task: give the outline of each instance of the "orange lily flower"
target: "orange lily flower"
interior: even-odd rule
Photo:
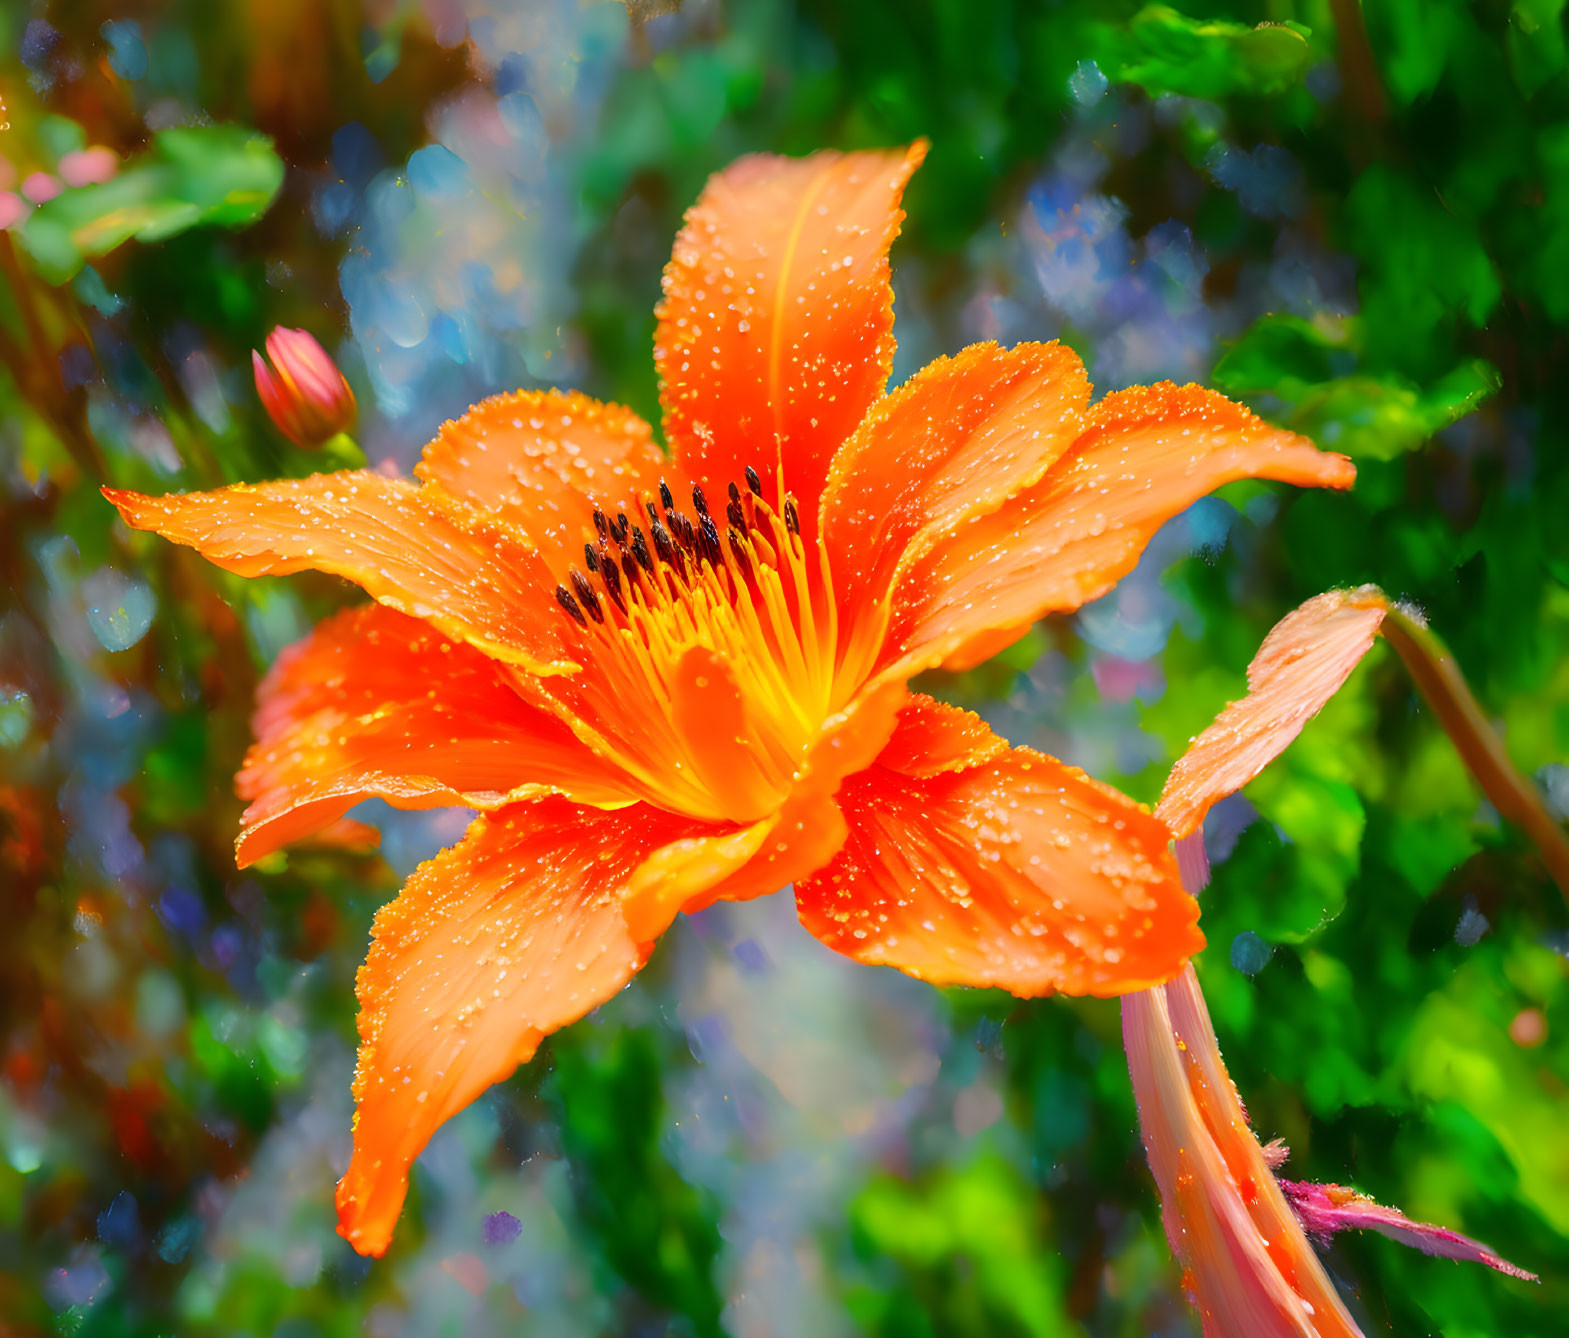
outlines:
[[[1378,1230],[1432,1254],[1475,1260],[1522,1279],[1535,1279],[1477,1242],[1442,1228],[1415,1223],[1349,1189],[1276,1180],[1287,1151],[1277,1143],[1261,1148],[1225,1067],[1196,974],[1189,964],[1171,982],[1123,997],[1124,1040],[1149,1163],[1160,1190],[1167,1241],[1184,1268],[1183,1284],[1200,1317],[1205,1338],[1363,1338],[1308,1240],[1350,1227]],[[1248,669],[1249,692],[1194,740],[1172,770],[1155,813],[1178,837],[1178,859],[1187,888],[1196,895],[1209,879],[1200,829],[1208,809],[1258,775],[1329,700],[1364,656],[1389,617],[1410,627],[1409,615],[1392,610],[1382,591],[1370,586],[1316,596],[1276,624]]]
[[[1249,476],[1345,488],[1353,466],[1200,387],[1140,386],[1091,404],[1081,361],[1060,345],[974,346],[885,393],[894,348],[888,251],[902,221],[901,192],[926,149],[744,159],[713,179],[687,218],[665,276],[655,347],[670,459],[629,410],[551,391],[493,398],[443,427],[418,464],[419,485],[362,471],[158,498],[105,490],[130,526],[156,531],[245,576],[315,569],[348,577],[379,602],[332,617],[281,659],[261,689],[256,742],[237,781],[248,807],[237,849],[242,865],[332,822],[366,796],[411,808],[460,804],[483,811],[460,843],[420,868],[378,918],[358,989],[362,1008],[354,1155],[337,1193],[341,1231],[362,1254],[384,1252],[405,1196],[409,1166],[439,1125],[531,1056],[542,1038],[615,994],[641,966],[677,913],[794,886],[802,922],[834,950],[937,982],[1108,996],[1166,981],[1202,943],[1161,822],[1114,790],[1047,756],[1000,741],[977,718],[906,689],[919,671],[977,663],[1047,613],[1074,610],[1126,574],[1158,526],[1222,483]]]

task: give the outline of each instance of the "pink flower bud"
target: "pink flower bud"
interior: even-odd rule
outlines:
[[[314,337],[302,330],[279,327],[270,332],[265,343],[267,358],[253,351],[253,365],[258,393],[272,421],[295,445],[313,449],[354,424],[357,410],[354,394],[334,362]]]

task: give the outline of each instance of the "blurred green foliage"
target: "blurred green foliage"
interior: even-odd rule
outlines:
[[[11,931],[0,953],[0,1325],[21,1335],[528,1333],[527,1316],[571,1314],[578,1333],[733,1333],[754,1260],[731,1257],[743,1199],[787,1194],[791,1176],[722,1192],[677,1169],[679,1100],[704,1074],[683,1041],[673,949],[661,950],[614,1025],[558,1036],[532,1068],[463,1118],[426,1168],[390,1258],[365,1265],[332,1236],[330,1192],[346,1127],[354,977],[373,908],[397,889],[389,863],[358,852],[306,849],[236,873],[232,786],[258,672],[346,594],[325,577],[246,583],[113,523],[100,483],[164,490],[313,470],[272,432],[247,389],[248,351],[274,323],[351,326],[336,280],[358,225],[333,232],[321,202],[339,174],[334,136],[360,125],[394,178],[455,103],[517,83],[430,7],[262,6],[88,2],[8,9],[0,22],[8,158],[19,181],[97,143],[121,163],[110,182],[66,188],[0,237],[0,565],[0,896]],[[586,125],[555,121],[550,205],[568,219],[571,309],[559,316],[583,351],[585,388],[657,416],[651,316],[670,239],[706,176],[743,152],[933,140],[894,259],[905,349],[934,354],[974,337],[972,298],[1016,299],[1027,338],[1059,334],[1095,362],[1097,330],[1030,305],[1032,189],[1082,118],[1114,108],[1087,136],[1132,239],[1175,219],[1208,258],[1200,296],[1223,336],[1209,380],[1356,460],[1361,477],[1348,495],[1230,488],[1224,539],[1175,558],[1148,587],[1180,611],[1149,662],[1156,686],[1114,700],[1096,688],[1110,655],[1079,620],[1054,620],[995,662],[935,690],[992,709],[1147,801],[1188,739],[1244,687],[1243,670],[1270,625],[1311,593],[1368,580],[1418,603],[1451,646],[1520,768],[1569,798],[1569,94],[1563,0],[1183,0],[1182,4],[783,0],[605,22],[551,71],[604,59]],[[1230,1067],[1261,1135],[1286,1138],[1295,1176],[1351,1183],[1419,1217],[1464,1229],[1545,1278],[1540,1288],[1419,1256],[1380,1238],[1343,1238],[1329,1257],[1367,1333],[1554,1336],[1569,1310],[1569,916],[1529,847],[1488,809],[1391,655],[1376,653],[1281,761],[1217,817],[1200,971]],[[826,1293],[844,1331],[886,1335],[1193,1333],[1138,1142],[1114,1005],[954,993],[938,1003],[937,1071],[902,1133],[833,1187],[838,1197],[791,1237],[803,1289]],[[1355,311],[1253,310],[1249,285],[1304,236],[1354,271]],[[518,1283],[481,1234],[482,1207],[526,1218],[541,1277]],[[1250,209],[1216,164],[1267,148],[1291,163],[1288,185]],[[150,621],[127,645],[88,633],[86,582],[108,569],[108,606]],[[955,1094],[986,1089],[1002,1102],[994,1123],[956,1134]],[[532,42],[566,12],[530,4]],[[833,1127],[800,1154],[808,1164],[843,1135]]]

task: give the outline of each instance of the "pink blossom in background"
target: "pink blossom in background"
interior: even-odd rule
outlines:
[[[100,184],[113,178],[118,168],[118,159],[113,150],[100,145],[64,155],[58,165],[59,175],[68,187],[79,187],[91,184]]]
[[[21,222],[31,211],[31,206],[18,195],[10,191],[0,191],[0,230],[12,228]]]
[[[21,186],[21,194],[28,200],[35,204],[41,204],[56,197],[64,188],[60,180],[45,172],[36,172],[26,177]]]

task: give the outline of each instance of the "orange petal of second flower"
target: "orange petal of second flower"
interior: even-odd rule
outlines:
[[[152,531],[192,548],[217,565],[242,576],[281,575],[311,569],[346,577],[386,606],[430,622],[449,635],[540,675],[568,672],[577,667],[565,654],[553,581],[536,551],[511,527],[485,520],[456,502],[406,481],[360,471],[154,497],[107,488],[102,491],[132,528]]]
[[[686,219],[665,272],[655,345],[667,437],[686,471],[718,500],[749,464],[758,468],[769,501],[777,505],[777,472],[799,499],[803,526],[815,529],[818,497],[833,454],[887,383],[894,347],[888,253],[904,216],[899,204],[905,184],[926,154],[924,141],[906,150],[818,153],[800,160],[761,154],[743,159],[713,177]]]
[[[645,806],[604,814],[551,798],[508,808],[475,821],[462,842],[417,868],[398,897],[377,914],[370,953],[358,976],[361,1044],[355,1086],[356,1109],[353,1156],[336,1193],[340,1231],[359,1253],[380,1256],[386,1249],[407,1194],[409,1167],[439,1126],[532,1056],[542,1037],[577,1019],[616,994],[645,962],[652,944],[629,933],[621,911],[621,892],[630,873],[651,851],[681,833],[680,821]]]
[[[1252,780],[1299,735],[1306,723],[1327,703],[1371,647],[1389,605],[1377,586],[1329,592],[1307,601],[1272,628],[1247,671],[1249,694],[1230,705],[1196,738],[1171,770],[1156,811],[1179,839],[1197,831],[1210,807]]]
[[[846,845],[826,869],[796,886],[802,924],[830,947],[861,962],[891,966],[938,985],[996,986],[1026,998],[1057,992],[1111,996],[1168,980],[1202,944],[1196,902],[1183,891],[1164,825],[1120,793],[1045,755],[1016,747],[981,767],[918,778],[876,766],[847,782],[838,799],[851,829]]]

